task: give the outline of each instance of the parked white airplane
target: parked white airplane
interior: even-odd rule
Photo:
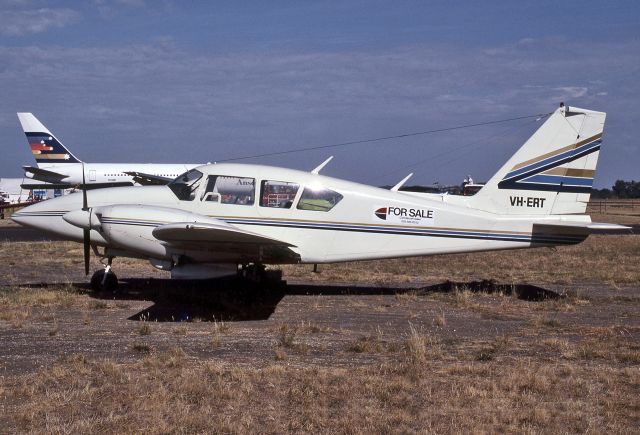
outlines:
[[[207,278],[236,272],[239,266],[293,263],[324,263],[574,244],[581,242],[594,230],[619,230],[627,228],[619,225],[592,223],[585,211],[600,149],[606,113],[560,106],[474,197],[417,193],[386,190],[317,174],[324,163],[310,173],[261,165],[219,164],[200,166],[178,177],[167,186],[125,187],[86,191],[30,206],[14,214],[12,219],[21,224],[48,231],[85,244],[85,269],[88,274],[90,245],[105,247],[101,255],[108,265],[93,276],[92,283],[96,288],[115,288],[117,281],[110,267],[114,257],[146,258],[157,268],[171,271],[172,278]]]
[[[88,189],[119,186],[146,185],[159,185],[166,184],[178,175],[199,165],[200,164],[102,163],[84,163],[72,154],[32,113],[18,113],[18,118],[25,133],[38,167],[24,166],[25,175],[31,179],[52,183],[51,188],[68,188],[85,184]],[[25,188],[35,188],[29,184],[25,184]],[[83,183],[83,168],[85,181]]]

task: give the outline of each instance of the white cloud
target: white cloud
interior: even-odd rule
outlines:
[[[125,6],[136,7],[144,7],[145,5],[145,1],[143,0],[115,0],[118,1],[116,2]]]
[[[79,19],[80,15],[78,12],[70,9],[59,9],[42,8],[31,10],[6,10],[0,11],[0,33],[9,36],[19,36],[46,32],[52,28],[62,28]]]
[[[155,160],[176,161],[216,160],[233,156],[383,136],[550,111],[561,101],[575,106],[612,111],[610,119],[634,129],[632,117],[640,88],[630,71],[637,65],[640,43],[573,44],[550,41],[526,41],[536,48],[523,50],[523,44],[479,49],[449,45],[428,45],[399,47],[382,51],[324,52],[265,52],[216,55],[188,52],[170,40],[114,48],[0,47],[0,82],[11,84],[3,94],[3,104],[10,111],[24,110],[42,114],[46,126],[52,117],[57,129],[65,130],[64,143],[84,143],[92,152],[95,160],[124,155],[131,161],[148,161],[148,143],[162,151]],[[488,130],[468,130],[445,135],[429,136],[366,147],[338,150],[336,161],[327,171],[358,180],[376,183],[375,175],[491,135]],[[441,160],[427,161],[416,175],[416,182],[446,181],[459,172],[483,179],[506,156],[488,152],[466,154],[448,166]],[[325,154],[314,153],[263,161],[286,166],[310,167]],[[510,154],[524,137],[508,132],[483,145]],[[607,140],[615,141],[617,130],[607,131]],[[106,142],[113,144],[109,153],[99,146]],[[100,142],[94,135],[100,130]]]
[[[129,8],[144,8],[147,6],[145,0],[94,0],[93,2],[101,16],[108,18],[113,18],[119,14],[119,12],[125,11]]]
[[[588,87],[574,86],[564,86],[560,87],[557,87],[553,90],[559,91],[561,95],[557,98],[566,98],[564,99],[573,98],[579,98],[587,95],[588,91]]]

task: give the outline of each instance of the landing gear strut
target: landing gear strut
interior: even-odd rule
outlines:
[[[111,266],[113,258],[109,257],[106,264],[104,269],[100,269],[94,273],[91,279],[91,287],[94,291],[101,292],[116,292],[118,285],[118,281],[117,277],[113,271],[111,270]]]

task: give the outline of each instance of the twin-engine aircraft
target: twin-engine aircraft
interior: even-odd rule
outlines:
[[[80,160],[53,135],[32,113],[17,113],[18,117],[29,144],[31,152],[35,158],[37,166],[24,166],[25,175],[29,178],[49,183],[48,189],[63,189],[79,187],[86,189],[91,189],[120,186],[147,185],[165,185],[180,174],[200,165],[196,164],[111,163],[87,163]],[[42,185],[35,183],[23,183],[22,187],[26,189],[41,189]]]
[[[581,242],[594,230],[604,231],[626,229],[619,225],[593,223],[585,213],[602,141],[605,113],[560,106],[474,197],[397,191],[399,186],[387,190],[320,175],[319,171],[326,162],[309,172],[258,165],[232,164],[210,164],[191,169],[164,186],[120,187],[86,191],[32,205],[14,214],[11,218],[20,224],[40,229],[85,244],[85,272],[88,273],[90,246],[104,261],[106,268],[93,274],[92,285],[97,289],[114,289],[118,282],[111,268],[114,257],[146,258],[155,268],[170,271],[172,278],[210,278],[246,270],[260,271],[263,264],[325,263],[576,244]]]

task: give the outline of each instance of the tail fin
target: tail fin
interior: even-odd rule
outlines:
[[[562,104],[507,162],[468,203],[470,207],[499,214],[516,215],[520,214],[537,215],[581,214],[585,212],[594,178],[605,120],[606,113],[565,106]]]
[[[50,163],[80,163],[81,161],[74,156],[32,113],[17,113],[22,128],[25,133],[33,155],[38,165]]]

